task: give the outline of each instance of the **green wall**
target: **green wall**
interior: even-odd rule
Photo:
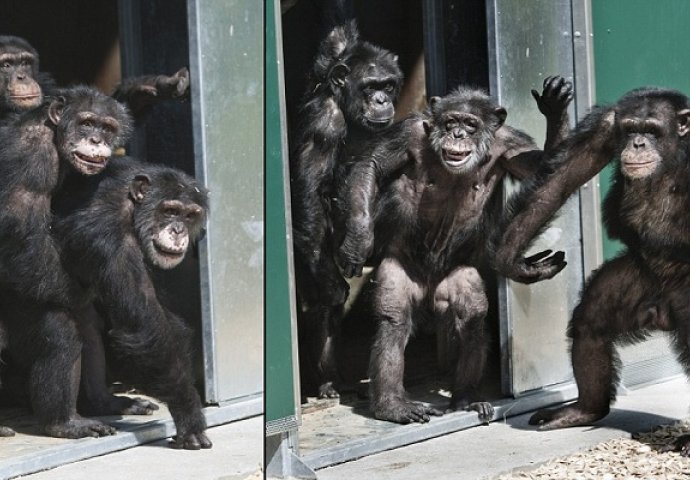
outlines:
[[[597,103],[615,102],[622,94],[636,87],[650,85],[674,88],[690,95],[690,0],[592,0],[596,89]],[[604,257],[611,258],[621,248],[621,244],[604,237]],[[613,166],[609,166],[601,175],[602,199],[608,190]]]
[[[287,126],[281,125],[276,35],[275,26],[275,1],[267,0],[266,5],[265,56],[266,68],[265,140],[266,144],[265,175],[266,222],[265,267],[265,352],[266,362],[265,383],[266,423],[294,416],[296,406],[294,401],[292,352],[293,340],[291,335],[290,299],[288,267],[285,190],[284,189],[283,163],[288,160],[282,156],[282,144],[281,129]]]

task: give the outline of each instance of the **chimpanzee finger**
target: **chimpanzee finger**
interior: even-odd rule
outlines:
[[[548,90],[549,95],[553,95],[554,92],[559,90],[561,87],[564,81],[563,77],[558,76],[554,76],[552,77],[547,77],[551,79],[550,80],[548,84],[549,85],[545,87],[545,91]]]
[[[539,260],[528,265],[532,268],[537,269],[547,267],[554,265],[559,264],[563,262],[565,253],[560,250],[552,255]]]
[[[535,90],[533,89],[532,88],[531,93],[536,102],[540,102],[541,97],[539,93]]]
[[[544,79],[543,84],[543,90],[546,90],[551,82],[555,77],[556,76],[548,76]]]
[[[529,265],[533,264],[544,258],[548,257],[552,252],[552,250],[546,250],[537,253],[531,256],[524,259],[524,262]]]

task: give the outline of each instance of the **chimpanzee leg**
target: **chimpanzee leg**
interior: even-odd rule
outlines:
[[[142,398],[113,395],[107,388],[106,371],[106,361],[103,343],[103,322],[93,306],[90,304],[78,312],[79,332],[83,340],[81,378],[78,401],[78,411],[82,414],[89,416],[114,415],[150,415],[159,408],[156,404]]]
[[[205,432],[206,424],[199,395],[194,385],[192,369],[190,332],[181,319],[170,312],[166,312],[168,323],[155,328],[155,333],[149,330],[149,326],[144,326],[140,330],[127,333],[111,332],[113,339],[113,346],[121,367],[120,371],[127,381],[142,391],[166,403],[176,426],[176,436],[172,447],[196,450],[202,448],[211,448],[212,444]]]
[[[450,410],[477,410],[480,420],[488,422],[493,416],[494,410],[490,403],[479,400],[479,388],[485,368],[488,352],[489,341],[487,337],[485,320],[488,309],[488,302],[483,281],[478,271],[472,267],[458,267],[436,287],[434,294],[434,310],[438,318],[450,325],[458,339],[459,350],[452,391]]]
[[[670,282],[665,282],[664,288],[666,291],[665,299],[668,300],[674,321],[672,326],[675,330],[673,337],[674,344],[679,362],[684,368],[686,376],[690,377],[690,298],[688,298],[688,294],[690,287],[690,268],[686,267],[684,272],[681,266],[675,266],[674,279]],[[690,434],[685,434],[679,436],[669,445],[662,450],[664,451],[679,451],[681,456],[690,457]]]
[[[374,313],[378,322],[378,328],[371,352],[369,369],[371,410],[376,418],[400,423],[421,422],[429,422],[429,414],[440,415],[439,411],[406,399],[403,383],[404,369],[404,351],[412,329],[412,315],[414,307],[422,302],[426,288],[412,280],[398,261],[392,257],[382,261],[375,274]]]
[[[340,321],[342,317],[342,305],[340,306],[320,306],[314,307],[314,313],[315,327],[317,331],[316,337],[314,342],[311,346],[316,363],[316,371],[318,383],[318,394],[319,398],[337,398],[339,395],[334,385],[339,380],[339,374],[337,366],[336,351],[336,341],[340,332]]]
[[[4,351],[7,346],[7,334],[4,325],[0,320],[0,353]],[[0,426],[0,437],[5,437],[14,436],[15,432],[11,428],[4,426]],[[2,385],[0,382],[0,388]]]
[[[572,364],[579,395],[575,403],[551,410],[541,410],[531,417],[529,423],[533,425],[540,425],[540,429],[545,430],[590,424],[606,416],[609,412],[611,403],[615,398],[618,375],[616,368],[617,361],[614,343],[617,339],[631,340],[644,338],[644,332],[655,328],[654,319],[640,311],[646,311],[658,287],[631,255],[627,254],[606,263],[593,275],[584,291],[579,305],[575,308],[569,327],[569,335],[572,339]]]
[[[81,359],[80,355],[82,346],[74,319],[64,311],[47,311],[38,314],[33,318],[24,320],[37,321],[36,330],[31,329],[32,338],[28,338],[25,331],[20,345],[12,351],[17,352],[23,349],[29,356],[20,354],[30,361],[29,380],[29,394],[33,411],[47,434],[54,437],[67,438],[95,437],[114,434],[114,428],[99,421],[80,417],[76,412],[76,405],[79,386]]]

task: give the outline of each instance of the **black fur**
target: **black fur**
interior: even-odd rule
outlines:
[[[113,99],[85,86],[60,91],[59,97],[37,109],[20,114],[11,114],[0,129],[0,257],[0,303],[3,321],[8,333],[8,349],[13,362],[27,373],[29,397],[33,410],[46,433],[53,436],[74,438],[112,434],[114,429],[97,421],[84,419],[75,413],[82,345],[73,313],[78,301],[79,287],[63,267],[60,248],[51,233],[51,202],[67,177],[97,172],[107,161],[105,154],[125,143],[131,120],[125,108]],[[84,144],[84,152],[93,151],[98,153],[98,161],[86,162],[72,152],[72,147]],[[83,113],[93,116],[87,123],[76,120]],[[102,122],[105,117],[108,123],[107,128]]]
[[[413,116],[390,129],[375,141],[368,159],[355,162],[343,193],[343,202],[348,213],[345,238],[338,254],[346,274],[357,275],[374,247],[382,250],[382,259],[374,274],[373,308],[379,327],[372,350],[370,364],[371,407],[376,418],[403,423],[429,421],[429,414],[441,414],[437,410],[407,399],[403,386],[404,350],[409,337],[423,317],[443,322],[438,326],[458,343],[450,409],[474,409],[486,422],[493,416],[493,407],[480,399],[479,384],[484,372],[489,342],[485,324],[488,302],[481,274],[487,260],[486,244],[496,228],[501,199],[501,185],[506,172],[522,178],[533,174],[540,167],[543,154],[528,135],[503,125],[507,113],[483,92],[462,87],[444,98],[432,98],[426,113]],[[566,108],[571,98],[571,86],[558,77],[545,80],[543,96],[535,95],[542,112],[549,105],[547,146],[558,144],[567,120]]]
[[[653,330],[668,330],[672,332],[680,362],[690,374],[690,304],[687,299],[687,290],[690,285],[690,268],[687,252],[690,245],[688,208],[690,200],[690,102],[682,92],[655,88],[640,88],[627,93],[614,105],[595,108],[580,124],[552,163],[553,168],[522,194],[498,245],[495,263],[507,274],[519,280],[523,274],[538,276],[539,272],[526,271],[521,256],[534,235],[577,188],[589,180],[614,158],[618,158],[614,183],[605,201],[604,212],[606,226],[610,235],[621,240],[627,248],[620,256],[605,263],[589,279],[569,324],[568,335],[572,340],[572,362],[579,393],[578,402],[553,410],[541,410],[529,420],[543,429],[550,429],[589,424],[606,416],[615,397],[619,374],[619,361],[614,346],[643,340]],[[676,443],[685,456],[689,453],[690,439],[682,437]]]
[[[312,69],[300,112],[301,121],[291,138],[291,153],[290,160],[293,227],[297,288],[300,305],[301,348],[304,379],[314,375],[319,396],[338,396],[333,384],[337,377],[333,347],[337,333],[341,310],[348,293],[348,286],[339,271],[334,259],[334,199],[340,178],[335,176],[337,166],[350,146],[357,146],[392,123],[394,111],[393,103],[397,98],[402,80],[402,74],[397,64],[397,58],[389,52],[360,39],[354,21],[334,28],[322,43]],[[304,391],[308,390],[307,382],[303,382]]]
[[[104,319],[111,355],[108,362],[116,377],[167,403],[177,428],[175,447],[191,449],[210,448],[211,443],[204,433],[205,425],[199,396],[195,388],[191,363],[190,330],[180,318],[162,306],[149,271],[159,262],[152,257],[147,245],[156,227],[178,222],[177,231],[181,231],[183,222],[191,241],[197,238],[204,223],[208,205],[206,190],[189,176],[172,168],[144,164],[128,158],[120,158],[112,162],[102,175],[89,181],[84,190],[92,192],[55,221],[54,231],[62,246],[65,265],[71,275],[87,289],[85,302],[95,302]],[[199,208],[197,217],[180,213],[180,220],[170,219],[162,203],[176,201],[188,208]]]

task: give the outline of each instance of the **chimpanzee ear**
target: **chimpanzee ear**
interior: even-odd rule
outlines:
[[[423,120],[422,123],[424,130],[427,136],[430,136],[431,132],[432,129],[431,124],[428,120]]]
[[[339,88],[344,86],[346,76],[350,73],[350,68],[346,65],[342,63],[338,63],[331,68],[328,75],[329,80],[334,87]]]
[[[48,115],[51,122],[56,126],[60,121],[65,104],[66,101],[64,97],[60,96],[53,100],[50,104],[48,108]]]
[[[690,130],[690,109],[685,109],[680,111],[677,115],[678,125],[678,135],[683,138]]]
[[[505,121],[507,116],[507,112],[505,108],[501,107],[497,107],[494,111],[494,113],[497,119],[496,127],[497,129],[499,128],[503,125]]]
[[[441,99],[439,96],[432,96],[429,100],[429,106],[432,112],[435,106]]]
[[[141,203],[144,199],[151,186],[151,180],[149,176],[144,174],[137,174],[130,184],[130,198],[137,203]]]

